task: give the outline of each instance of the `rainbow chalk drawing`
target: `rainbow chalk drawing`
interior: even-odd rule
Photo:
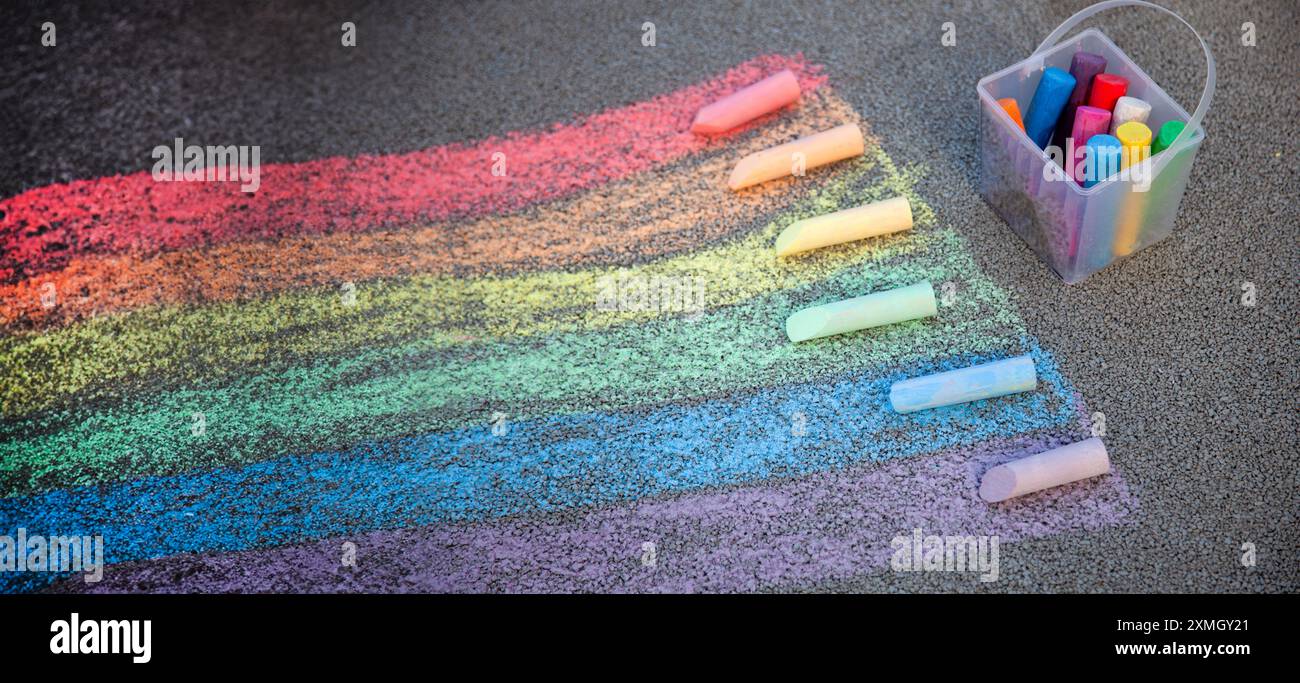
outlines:
[[[545,128],[398,155],[264,166],[261,191],[251,197],[217,184],[151,183],[146,174],[76,181],[0,200],[0,289],[5,295],[0,342],[0,528],[104,536],[108,566],[102,585],[50,574],[0,572],[0,590],[740,591],[827,581],[887,570],[891,539],[918,526],[946,533],[999,534],[1007,541],[1120,524],[1137,507],[1119,472],[987,506],[977,496],[981,476],[999,464],[1087,437],[1086,409],[1048,351],[1029,334],[1003,291],[980,272],[960,235],[941,225],[914,187],[924,169],[896,166],[868,126],[827,84],[822,68],[796,56],[759,57],[696,85]],[[781,325],[790,311],[926,282],[955,294],[933,316],[791,345]],[[937,410],[900,414],[888,407],[895,381],[1023,355],[1037,366],[1037,390]],[[839,126],[860,130],[862,151],[809,177],[777,178],[737,193],[719,180],[737,158]],[[782,232],[809,219],[894,197],[908,202],[913,227],[774,259],[772,245]],[[799,107],[783,107],[721,135],[702,137],[689,130],[699,108],[787,68],[802,92]],[[363,549],[367,562],[340,572],[338,547],[348,541]],[[505,152],[507,177],[490,176],[490,157]],[[38,300],[47,283],[60,293],[52,308]],[[695,296],[666,297],[663,283],[689,289]]]

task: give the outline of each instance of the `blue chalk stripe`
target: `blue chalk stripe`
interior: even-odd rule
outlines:
[[[1018,347],[996,355],[963,355],[911,367],[854,371],[816,382],[792,384],[712,401],[548,417],[515,423],[500,437],[484,426],[359,445],[348,450],[298,455],[215,472],[146,478],[102,487],[80,487],[20,498],[0,499],[0,529],[26,528],[29,533],[103,535],[108,563],[198,551],[233,551],[351,533],[595,505],[783,476],[798,476],[853,464],[910,456],[1066,424],[1074,417],[1073,393],[1051,356],[1030,339],[1021,339]],[[1022,353],[1034,356],[1042,383],[1038,391],[907,415],[896,414],[887,404],[890,384],[906,377],[969,366]],[[0,590],[30,589],[52,576],[2,573]]]

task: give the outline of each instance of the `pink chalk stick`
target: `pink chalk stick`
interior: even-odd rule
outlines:
[[[1113,112],[1095,107],[1084,105],[1076,109],[1072,132],[1074,159],[1074,178],[1081,183],[1084,176],[1083,164],[1085,157],[1084,153],[1087,140],[1098,134],[1105,134],[1109,130]]]
[[[692,132],[702,134],[715,134],[724,132],[763,115],[781,108],[797,100],[800,96],[800,88],[794,73],[786,69],[702,108],[698,113],[691,128]]]
[[[1096,437],[1006,463],[989,470],[982,479],[979,492],[980,497],[987,502],[993,503],[1104,474],[1109,471],[1110,463],[1105,447],[1100,439]]]

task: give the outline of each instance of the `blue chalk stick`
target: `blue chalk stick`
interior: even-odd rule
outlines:
[[[900,414],[1033,390],[1037,385],[1037,377],[1033,359],[1028,355],[901,381],[894,383],[890,390],[890,402],[893,409]]]
[[[1089,188],[1105,180],[1121,170],[1122,146],[1120,142],[1116,137],[1106,134],[1098,134],[1089,138],[1085,146],[1086,151],[1084,177],[1084,187]]]
[[[1097,74],[1105,72],[1107,61],[1103,56],[1087,52],[1081,51],[1074,54],[1069,72],[1076,82],[1075,86],[1059,119],[1052,138],[1052,144],[1056,144],[1064,149],[1066,145],[1065,140],[1072,136],[1075,114],[1078,107],[1086,104],[1093,79]],[[1087,141],[1077,141],[1076,144],[1083,144]]]
[[[1058,120],[1076,85],[1076,79],[1064,70],[1054,67],[1047,67],[1044,71],[1024,120],[1026,133],[1038,147],[1045,148],[1049,142]]]

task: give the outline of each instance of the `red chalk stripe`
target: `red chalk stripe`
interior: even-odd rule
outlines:
[[[300,163],[261,165],[261,189],[254,194],[241,193],[238,182],[155,182],[149,172],[80,181],[43,187],[0,201],[0,281],[9,282],[62,268],[72,257],[87,253],[153,252],[237,240],[339,230],[360,230],[499,213],[558,198],[674,160],[719,142],[688,132],[697,109],[732,91],[782,69],[794,71],[805,93],[825,82],[820,69],[797,56],[768,55],[738,65],[717,78],[648,100],[609,110],[540,132],[508,134],[469,144],[452,144],[404,154],[323,159]],[[505,153],[506,176],[492,176],[493,153]],[[219,141],[185,140],[186,144],[215,144]]]

